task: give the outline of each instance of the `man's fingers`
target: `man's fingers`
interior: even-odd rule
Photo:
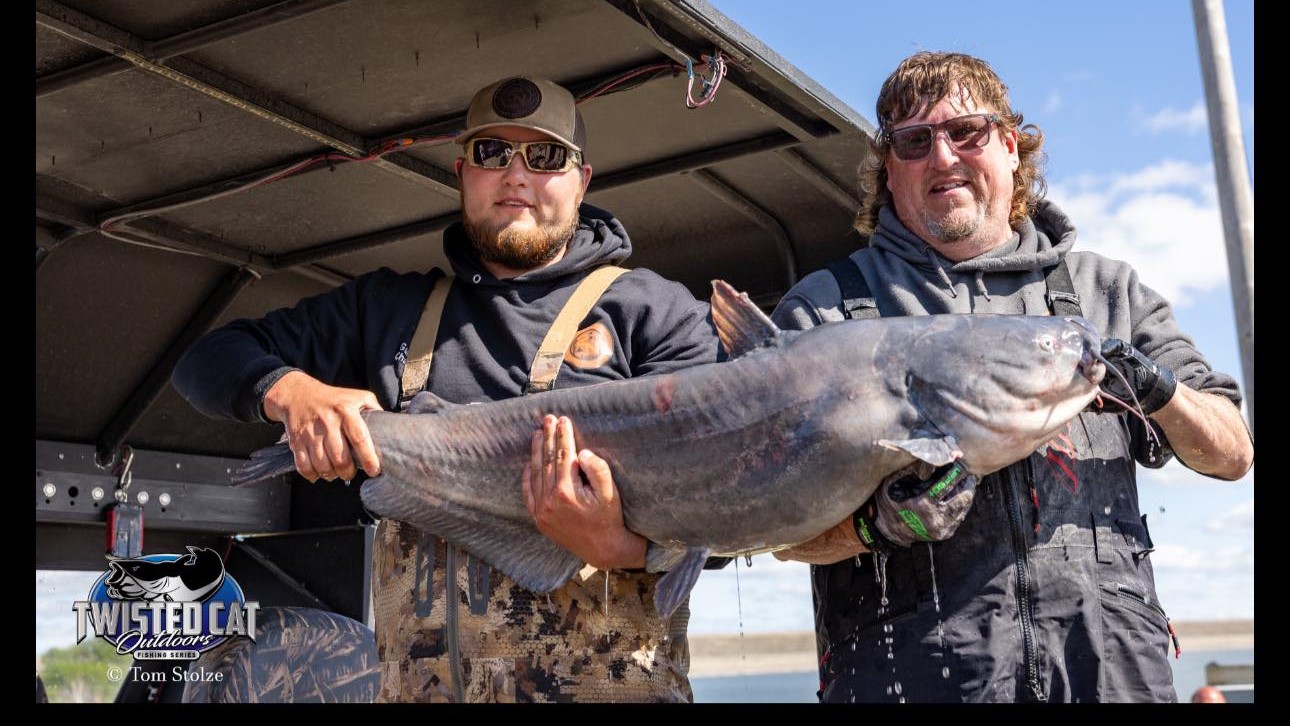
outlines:
[[[555,433],[557,421],[552,415],[545,415],[543,422],[543,472],[548,487],[553,484],[553,469],[556,458],[555,450],[556,446],[556,438]]]
[[[345,480],[353,480],[355,473],[355,467],[350,452],[350,446],[341,428],[329,429],[323,443],[328,459],[332,462],[333,473],[338,477]]]
[[[606,461],[586,448],[578,453],[578,462],[582,472],[586,474],[587,480],[596,496],[602,502],[607,502],[615,499],[617,494],[610,467]]]
[[[296,468],[300,476],[308,481],[313,482],[319,478],[308,453],[304,448],[293,448]]]
[[[556,472],[557,480],[564,488],[572,485],[574,474],[573,467],[576,457],[574,446],[574,440],[571,421],[566,417],[561,416],[558,421],[556,430],[557,436],[556,445]]]
[[[330,480],[336,477],[333,463],[328,455],[325,435],[325,431],[316,431],[306,449],[314,469],[320,478]],[[320,424],[315,428],[321,428]]]
[[[345,437],[348,441],[356,464],[360,467],[370,476],[377,476],[380,472],[380,465],[370,433],[363,418],[356,414],[345,418],[342,423]]]

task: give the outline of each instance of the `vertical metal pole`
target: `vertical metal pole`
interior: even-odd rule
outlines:
[[[1254,406],[1254,380],[1253,239],[1254,217],[1248,170],[1244,148],[1225,19],[1221,0],[1192,0],[1193,8],[1206,96],[1213,153],[1242,364],[1248,422],[1253,432]]]

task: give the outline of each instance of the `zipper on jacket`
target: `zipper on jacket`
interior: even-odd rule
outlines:
[[[457,581],[458,567],[457,557],[458,553],[457,548],[445,540],[446,554],[445,570],[446,574],[445,590],[446,606],[446,630],[448,651],[453,678],[453,691],[455,702],[462,703],[464,699],[463,669],[460,651],[458,616],[459,601]]]
[[[1006,485],[1006,506],[1009,519],[1015,556],[1015,563],[1018,592],[1017,597],[1018,613],[1023,635],[1023,664],[1027,687],[1036,701],[1043,702],[1045,698],[1039,680],[1033,618],[1030,601],[1030,590],[1027,553],[1028,548],[1024,531],[1021,511],[1015,484],[1015,465],[1006,470],[1004,478]]]

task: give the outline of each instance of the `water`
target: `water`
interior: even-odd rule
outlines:
[[[788,673],[692,679],[696,703],[815,703],[818,678],[815,672]],[[1210,661],[1226,665],[1254,663],[1254,653],[1252,649],[1216,651],[1184,651],[1182,659],[1170,659],[1174,674],[1175,688],[1181,701],[1188,701],[1192,693],[1205,682],[1205,667]]]

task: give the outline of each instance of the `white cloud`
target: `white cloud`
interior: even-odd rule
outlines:
[[[1049,114],[1057,112],[1063,106],[1063,100],[1061,96],[1057,91],[1050,92],[1050,94],[1044,106],[1044,113]]]
[[[1254,531],[1254,503],[1252,500],[1236,506],[1206,525],[1206,529],[1213,533],[1224,534],[1233,532]]]
[[[1254,560],[1253,546],[1245,544],[1218,548],[1192,548],[1184,545],[1160,544],[1152,554],[1151,560],[1156,571],[1162,573],[1177,571],[1236,574],[1252,572]]]
[[[1186,134],[1195,134],[1204,132],[1207,128],[1208,120],[1207,111],[1203,101],[1197,100],[1190,109],[1180,110],[1171,107],[1167,107],[1138,120],[1138,130],[1155,134],[1179,131]]]
[[[1185,307],[1195,294],[1228,284],[1226,255],[1212,166],[1172,160],[1165,160],[1133,172],[1107,175],[1084,174],[1067,180],[1050,181],[1048,197],[1058,204],[1075,222],[1079,235],[1078,249],[1098,252],[1106,257],[1131,263],[1142,281],[1179,307]]]
[[[1254,615],[1254,577],[1251,569],[1246,571],[1226,573],[1182,571],[1157,576],[1156,588],[1160,603],[1169,616],[1176,621],[1199,620],[1253,619]]]

